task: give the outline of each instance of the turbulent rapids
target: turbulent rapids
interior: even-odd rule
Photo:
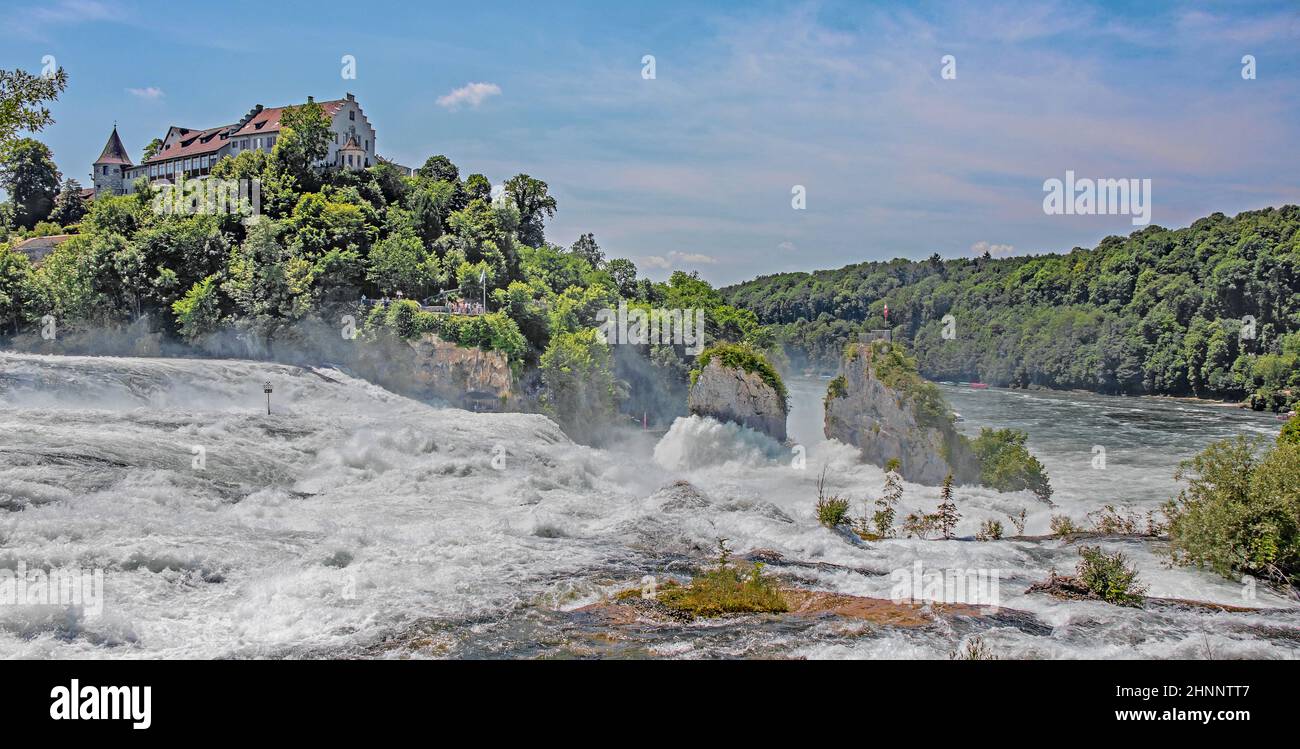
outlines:
[[[1160,541],[1106,538],[1099,543],[1130,555],[1152,595],[1262,609],[1253,613],[1180,606],[1129,608],[1024,593],[1053,569],[1070,570],[1077,547],[1055,539],[988,542],[899,540],[864,544],[819,526],[814,512],[815,484],[823,466],[837,493],[853,498],[855,513],[881,490],[882,470],[858,463],[855,450],[819,437],[820,384],[806,380],[792,386],[791,438],[807,447],[807,469],[792,467],[792,450],[751,431],[695,417],[679,420],[657,444],[642,433],[602,450],[575,445],[547,417],[518,414],[478,414],[416,402],[334,370],[223,360],[56,357],[0,353],[0,569],[103,569],[103,611],[54,604],[0,606],[0,657],[201,657],[726,656],[942,658],[976,631],[1002,657],[1295,657],[1300,651],[1300,607],[1260,586],[1247,596],[1242,585],[1202,571],[1168,568]],[[1276,430],[1261,417],[1170,400],[995,392],[970,394],[949,392],[967,427],[1024,427],[1054,479],[1059,510],[1080,517],[1110,501],[1145,510],[1172,496],[1174,465],[1220,435]],[[615,629],[580,610],[649,575],[684,574],[708,560],[719,537],[740,554],[762,553],[781,580],[808,589],[888,599],[896,570],[953,568],[1001,571],[1001,606],[1025,615],[903,629],[829,617],[737,617],[702,623]],[[960,536],[973,536],[981,521],[1028,509],[1027,535],[1046,534],[1050,513],[1030,496],[962,488]],[[936,505],[935,489],[907,484],[900,514]],[[1091,442],[1110,444],[1110,469],[1089,470]],[[273,384],[272,413],[267,415],[262,382]]]

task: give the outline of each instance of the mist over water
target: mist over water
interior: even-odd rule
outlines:
[[[1132,555],[1151,594],[1280,609],[1256,614],[1129,609],[1022,594],[1029,583],[1073,566],[1077,547],[1056,541],[943,542],[901,539],[867,545],[818,526],[813,508],[820,471],[861,516],[881,490],[883,471],[858,462],[855,449],[821,438],[822,380],[791,381],[790,441],[806,447],[806,467],[796,468],[797,451],[748,430],[696,417],[678,419],[663,438],[632,430],[603,451],[576,445],[544,416],[476,413],[415,402],[335,371],[245,361],[63,357],[0,353],[0,566],[101,568],[105,573],[105,603],[100,617],[71,606],[0,606],[0,657],[187,657],[620,655],[624,656],[945,657],[963,636],[978,629],[1002,657],[1196,657],[1208,646],[1216,657],[1294,657],[1300,650],[1300,609],[1260,587],[1257,600],[1243,601],[1241,585],[1201,571],[1168,568],[1158,544],[1131,539],[1104,543]],[[971,434],[981,426],[1020,427],[1051,474],[1058,509],[1051,510],[1028,494],[961,488],[959,535],[972,536],[982,520],[1027,509],[1030,534],[1045,532],[1052,511],[1081,517],[1107,502],[1147,508],[1173,496],[1175,465],[1214,439],[1241,433],[1271,436],[1279,427],[1269,416],[1167,399],[948,389],[944,391]],[[720,536],[740,555],[764,548],[801,566],[774,570],[799,586],[889,598],[892,570],[909,567],[1003,569],[1002,606],[1029,612],[1046,625],[1041,631],[976,623],[907,631],[813,620],[799,624],[749,617],[687,626],[612,633],[577,610],[648,575],[682,575],[709,559]],[[899,514],[936,507],[938,489],[907,484]],[[1107,469],[1091,469],[1094,444],[1107,448]],[[265,414],[264,380],[273,383],[272,415]],[[194,447],[202,447],[206,465],[196,469]],[[673,485],[688,480],[697,494]]]

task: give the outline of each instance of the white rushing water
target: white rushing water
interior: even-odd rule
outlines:
[[[977,632],[1003,657],[1294,657],[1300,650],[1300,609],[1260,586],[1250,598],[1242,585],[1202,571],[1169,568],[1159,544],[1134,539],[1103,542],[1133,557],[1150,594],[1274,609],[1263,613],[1216,613],[1178,608],[1130,609],[1022,593],[1029,583],[1074,566],[1078,547],[1058,541],[944,542],[900,539],[866,545],[818,526],[813,507],[819,472],[862,514],[880,491],[884,472],[856,460],[856,450],[820,438],[821,382],[792,382],[791,435],[807,455],[801,470],[792,450],[751,431],[699,418],[679,419],[657,444],[639,433],[604,451],[575,445],[547,418],[530,414],[475,414],[418,403],[338,372],[241,361],[59,357],[0,353],[0,568],[103,570],[103,611],[72,605],[0,605],[0,657],[614,656],[945,657],[966,634]],[[1173,467],[1213,439],[1239,433],[1275,434],[1277,426],[1262,416],[1179,400],[947,389],[965,427],[1022,427],[1052,475],[1059,507],[1052,511],[1029,495],[961,487],[959,535],[973,535],[982,520],[1028,510],[1028,534],[1044,533],[1053,511],[1078,518],[1110,501],[1147,510],[1173,494]],[[797,564],[772,569],[806,587],[889,598],[895,569],[1000,570],[1001,606],[1032,614],[1033,626],[998,620],[902,630],[813,618],[800,623],[751,617],[609,635],[577,609],[648,575],[680,574],[709,558],[717,538],[726,538],[738,554],[768,549]],[[937,489],[908,484],[899,516],[937,505]],[[1107,448],[1107,469],[1091,468],[1095,444]],[[702,499],[671,486],[687,480],[704,492]],[[273,414],[266,415],[262,382],[271,382]]]

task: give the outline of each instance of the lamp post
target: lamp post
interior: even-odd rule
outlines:
[[[270,381],[265,381],[263,389],[267,397],[267,414],[270,415],[271,413],[271,400],[272,386]]]

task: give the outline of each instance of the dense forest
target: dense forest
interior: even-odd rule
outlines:
[[[1300,207],[1290,205],[1228,216],[1216,213],[1179,230],[1151,226],[1126,237],[1109,236],[1094,248],[1028,257],[906,260],[860,263],[836,270],[770,275],[720,290],[729,303],[754,312],[797,367],[833,370],[845,342],[873,329],[891,328],[895,341],[906,341],[927,377],[938,380],[974,380],[1004,386],[1084,389],[1108,393],[1192,395],[1236,399],[1257,394],[1271,406],[1285,405],[1300,388]]]

